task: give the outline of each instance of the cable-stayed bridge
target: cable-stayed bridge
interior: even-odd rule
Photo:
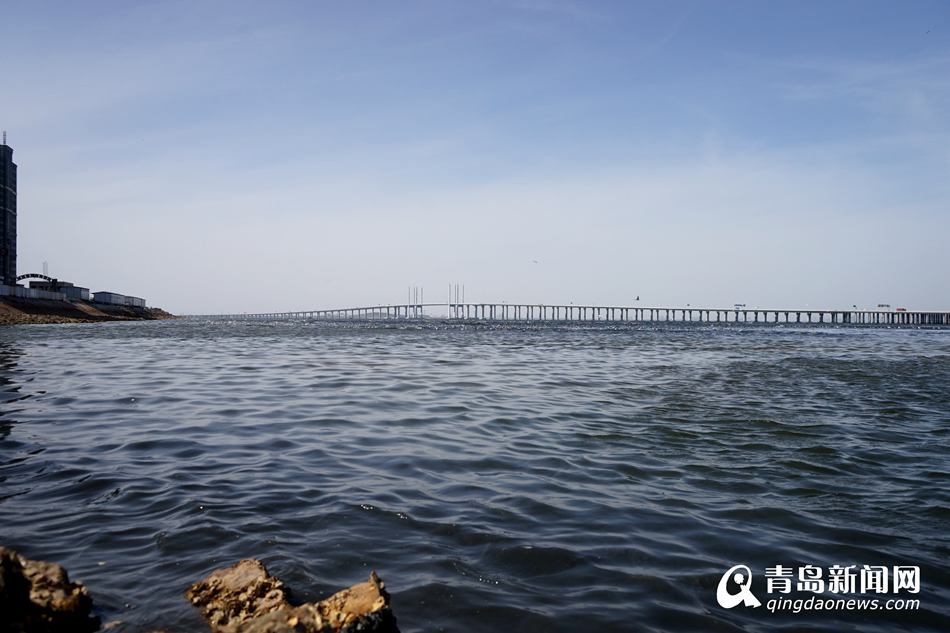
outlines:
[[[450,302],[441,303],[410,302],[406,303],[305,311],[196,315],[189,317],[220,320],[265,320],[376,321],[445,319],[451,321],[493,322],[616,323],[653,323],[660,322],[709,323],[818,324],[888,326],[950,326],[950,311],[927,311],[898,309],[850,309],[782,308],[770,309],[739,307],[705,307],[582,305]]]

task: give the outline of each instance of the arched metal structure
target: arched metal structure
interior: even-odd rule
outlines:
[[[35,273],[26,273],[17,276],[16,279],[17,282],[29,279],[39,279],[51,282],[55,282],[59,280],[46,275]]]

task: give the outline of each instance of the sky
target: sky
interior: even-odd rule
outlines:
[[[447,0],[384,2],[131,1],[59,2],[0,0],[0,120],[18,165],[18,272],[48,272],[82,286],[141,296],[151,304],[181,314],[304,310],[402,302],[410,285],[424,288],[426,302],[445,302],[448,284],[464,284],[468,301],[637,305],[799,307],[895,306],[950,309],[950,2],[936,1],[697,1]]]

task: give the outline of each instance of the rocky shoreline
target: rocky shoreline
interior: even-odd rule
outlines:
[[[321,601],[294,606],[290,604],[283,582],[270,575],[260,560],[246,559],[230,567],[212,572],[209,576],[188,588],[184,596],[200,610],[212,633],[399,633],[385,585],[373,571],[368,581],[343,590]],[[93,602],[89,592],[82,584],[70,581],[67,572],[61,565],[29,559],[0,546],[0,631],[14,633],[93,633],[100,630],[101,620],[94,613]],[[106,629],[118,623],[108,623]]]
[[[66,571],[61,565],[28,559],[11,550],[0,547],[0,612],[4,621],[0,629],[14,633],[65,633],[69,632],[88,633],[99,629],[100,619],[92,614],[93,603],[88,591],[82,584],[71,582]]]
[[[289,604],[283,582],[269,575],[262,563],[254,559],[245,559],[231,567],[213,572],[207,578],[192,585],[185,595],[202,613],[213,633],[332,633],[398,633],[396,621],[389,604],[389,596],[382,581],[373,571],[368,581],[343,590],[322,601],[295,606]]]
[[[136,308],[128,306],[113,306],[83,302],[60,301],[11,297],[0,297],[0,325],[41,324],[84,323],[108,321],[147,320],[173,319],[178,317],[158,308]]]

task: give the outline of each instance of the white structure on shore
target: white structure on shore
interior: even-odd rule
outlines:
[[[128,306],[142,308],[146,308],[146,301],[142,298],[106,291],[102,291],[93,293],[92,298],[93,303]]]

